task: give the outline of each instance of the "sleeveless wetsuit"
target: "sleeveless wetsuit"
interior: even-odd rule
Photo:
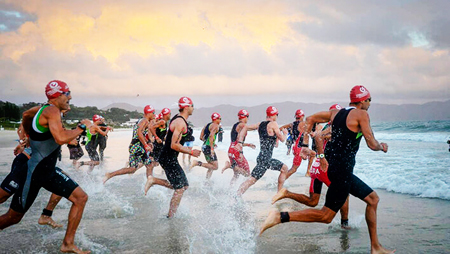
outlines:
[[[349,194],[362,199],[369,195],[373,190],[357,177],[353,174],[353,170],[355,163],[355,158],[362,137],[362,133],[356,133],[348,129],[346,122],[348,115],[355,107],[349,107],[341,110],[336,115],[332,124],[332,137],[325,149],[325,156],[329,164],[328,171],[328,177],[331,183],[327,192],[325,206],[336,212],[340,209],[345,202]]]
[[[206,125],[204,129],[204,136],[203,134],[204,139],[204,143],[202,146],[202,151],[204,155],[207,162],[210,162],[217,161],[217,156],[215,152],[213,156],[211,154],[211,148],[209,136],[210,136],[210,132],[209,128],[212,123],[212,122]],[[214,146],[217,135],[217,132],[214,136],[213,143],[213,148]]]
[[[268,135],[267,126],[271,121],[265,121],[260,123],[258,130],[260,143],[260,152],[257,158],[257,164],[251,173],[251,176],[258,180],[262,177],[269,168],[273,170],[281,170],[283,164],[281,161],[272,158],[273,150],[277,139],[276,135],[272,136]]]
[[[98,145],[97,141],[97,137],[101,135],[97,133],[96,134],[92,134],[89,129],[86,130],[87,136],[87,142],[85,146],[86,151],[88,152],[89,158],[93,161],[100,161],[100,159],[97,150],[97,145]]]
[[[166,121],[164,128],[156,128],[156,134],[162,141],[162,143],[158,143],[155,138],[155,140],[153,143],[153,150],[151,154],[155,161],[159,162],[159,157],[161,152],[164,145],[165,138],[167,133],[168,124]]]
[[[144,119],[140,118],[133,127],[133,131],[132,138],[131,142],[129,146],[129,167],[138,168],[140,163],[141,164],[147,165],[151,164],[151,159],[149,155],[144,148],[144,144],[142,144],[138,136],[139,123]],[[144,137],[146,137],[148,133],[148,129],[146,128],[145,128],[142,133]]]
[[[167,132],[166,141],[162,150],[159,158],[159,162],[161,166],[165,171],[168,180],[174,189],[180,189],[184,187],[189,186],[187,178],[182,168],[178,162],[178,158],[179,152],[172,149],[171,144],[173,135],[173,131],[170,129],[170,125],[174,120],[178,118],[182,118],[185,123],[187,128],[187,132],[183,134],[183,136],[180,141],[180,145],[184,145],[185,141],[190,139],[190,135],[192,135],[192,129],[188,125],[185,119],[181,116],[177,114],[171,120]]]
[[[246,159],[243,154],[243,151],[240,151],[234,147],[237,143],[238,131],[237,133],[236,129],[240,122],[238,122],[233,125],[231,132],[231,143],[228,152],[228,156],[231,164],[231,168],[235,169],[235,166],[239,166],[239,167],[244,169],[248,172],[250,172],[248,161]],[[244,140],[245,142],[245,138],[244,136]]]
[[[49,129],[42,127],[39,123],[39,119],[44,109],[50,105],[46,104],[39,110],[33,119],[30,134],[30,146],[32,150],[32,155],[26,164],[24,164],[20,170],[27,168],[26,179],[23,185],[20,186],[13,198],[10,208],[15,211],[21,213],[25,213],[33,203],[41,187],[43,187],[54,194],[68,198],[78,185],[78,184],[55,167],[60,150],[60,146],[55,141]]]

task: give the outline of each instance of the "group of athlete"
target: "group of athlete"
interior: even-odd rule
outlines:
[[[338,211],[341,210],[341,227],[348,228],[348,199],[350,193],[367,203],[366,217],[371,243],[371,253],[393,253],[379,244],[376,229],[376,212],[379,198],[373,190],[352,173],[361,138],[364,137],[369,148],[375,151],[387,152],[387,144],[378,142],[373,135],[367,111],[370,105],[371,97],[369,92],[364,86],[356,86],[351,89],[349,107],[343,108],[335,103],[328,111],[316,113],[306,118],[302,110],[297,110],[295,122],[280,127],[277,122],[278,111],[274,106],[267,107],[265,120],[255,124],[248,124],[249,112],[243,109],[238,112],[238,121],[233,126],[231,132],[231,142],[228,152],[229,161],[225,162],[222,174],[228,167],[234,171],[232,184],[242,175],[248,178],[238,188],[237,196],[241,196],[270,169],[280,171],[278,179],[278,192],[272,199],[272,203],[284,198],[290,198],[312,207],[317,206],[323,183],[328,186],[325,204],[321,210],[313,209],[290,212],[270,212],[261,229],[260,234],[277,224],[293,221],[330,223]],[[0,190],[0,203],[5,201],[14,194],[10,209],[0,217],[0,230],[19,222],[34,201],[41,187],[53,193],[38,223],[61,227],[51,219],[53,209],[63,196],[72,203],[67,229],[61,248],[61,252],[89,253],[78,248],[74,243],[75,233],[81,219],[88,196],[68,175],[55,165],[62,144],[68,144],[85,132],[91,135],[90,143],[97,144],[91,136],[106,136],[109,128],[101,128],[102,118],[97,115],[93,117],[93,123],[87,119],[81,120],[75,129],[69,130],[64,128],[61,119],[62,112],[70,110],[69,103],[71,96],[69,88],[65,82],[55,80],[48,83],[45,90],[49,103],[27,110],[23,115],[22,125],[29,147],[17,156],[13,163],[11,173],[3,180]],[[207,162],[193,160],[189,168],[198,166],[207,168],[207,180],[218,167],[217,155],[214,150],[216,138],[220,128],[221,116],[217,113],[212,113],[211,120],[202,130],[200,138],[203,142],[202,151],[192,148],[193,132],[187,120],[194,110],[193,101],[188,97],[181,97],[178,102],[178,113],[172,117],[170,109],[165,108],[157,115],[154,108],[148,104],[144,109],[144,117],[138,120],[133,129],[128,167],[105,174],[104,183],[115,176],[133,173],[143,166],[146,167],[147,181],[145,185],[145,195],[152,186],[158,185],[174,190],[167,217],[173,217],[189,184],[185,173],[178,160],[179,152],[198,158],[203,151]],[[310,196],[290,192],[282,185],[298,168],[302,160],[309,160],[308,168],[311,177]],[[291,128],[295,137],[293,148],[294,160],[291,168],[271,156],[277,141],[285,142],[287,135],[287,128]],[[251,172],[243,153],[243,147],[247,146],[255,149],[256,145],[245,142],[247,131],[258,130],[260,142],[260,150],[255,166]],[[101,160],[87,143],[86,148],[92,161],[86,162],[76,162],[77,166],[89,165],[91,170]],[[159,164],[163,169],[167,180],[153,176],[153,168]],[[309,148],[309,137],[315,140],[315,151]]]

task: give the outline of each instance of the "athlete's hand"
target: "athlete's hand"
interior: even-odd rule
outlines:
[[[21,153],[23,152],[24,148],[25,147],[21,144],[18,144],[14,150],[14,155],[16,156]]]
[[[257,148],[256,147],[254,144],[251,143],[247,145],[253,149]]]
[[[326,159],[327,158],[321,158],[320,161],[320,168],[323,172],[327,172],[328,166],[329,165]]]
[[[385,143],[380,143],[380,145],[382,146],[382,150],[385,154],[388,150],[388,145]]]
[[[300,155],[303,160],[309,159],[308,158],[313,151],[310,149],[306,147],[302,147],[301,152],[300,150]]]
[[[192,149],[190,154],[195,157],[199,157],[201,155],[201,151],[196,149]]]
[[[147,152],[151,152],[153,149],[153,144],[149,143],[151,144],[146,144],[144,147],[144,148],[146,151]]]

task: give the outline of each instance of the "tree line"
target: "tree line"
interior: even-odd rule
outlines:
[[[70,106],[71,110],[66,114],[63,120],[71,120],[75,121],[87,118],[92,120],[92,115],[97,114],[103,116],[108,124],[113,126],[117,126],[121,123],[127,122],[131,119],[141,118],[144,114],[136,111],[128,111],[123,109],[117,108],[113,108],[106,110],[101,110],[94,106],[80,107],[71,104]],[[17,105],[13,103],[0,101],[0,119],[4,122],[9,121],[13,121],[17,122],[21,120],[23,112],[33,107],[43,105],[40,103],[32,102],[21,104],[23,105]]]

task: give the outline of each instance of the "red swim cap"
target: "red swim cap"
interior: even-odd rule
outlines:
[[[273,106],[269,106],[266,110],[267,117],[268,116],[273,116],[278,114],[278,110]]]
[[[92,116],[94,117],[92,118],[93,122],[100,121],[101,120],[101,116],[96,114]]]
[[[186,107],[193,106],[193,104],[192,100],[188,97],[181,97],[178,102],[179,108],[181,109]]]
[[[163,114],[161,113],[156,116],[156,120],[159,120],[163,118]]]
[[[171,113],[171,110],[168,108],[163,108],[161,112],[162,115],[167,115]]]
[[[298,118],[300,118],[304,116],[305,115],[303,111],[304,110],[298,109],[295,113],[295,117]]]
[[[351,103],[359,102],[364,101],[371,97],[370,93],[364,86],[358,85],[352,88],[350,92],[350,99]]]
[[[57,80],[53,80],[48,83],[45,88],[45,92],[48,99],[53,99],[58,97],[64,93],[64,92],[68,92],[70,91],[68,86],[65,82]]]
[[[146,105],[148,106],[145,106],[144,110],[144,114],[153,113],[155,112],[155,109],[150,105]]]
[[[211,116],[212,121],[219,119],[221,119],[221,118],[220,114],[215,112],[215,114],[214,112]]]
[[[330,106],[329,110],[335,109],[339,110],[342,109],[342,106],[338,104],[332,104],[334,105]]]
[[[238,118],[241,119],[248,117],[249,117],[249,112],[247,110],[243,109],[241,109],[238,113]]]

